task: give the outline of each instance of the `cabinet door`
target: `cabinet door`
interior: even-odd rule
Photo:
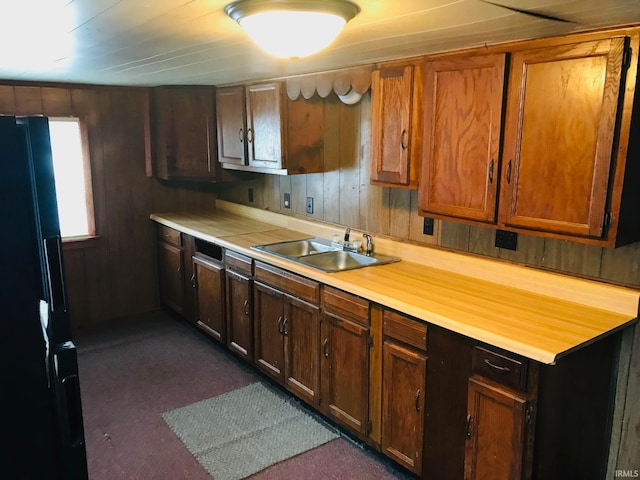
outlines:
[[[526,400],[512,391],[490,385],[473,377],[469,379],[468,398],[467,437],[465,452],[465,480],[491,479],[496,480],[519,480],[522,474],[525,443],[525,420]]]
[[[323,316],[322,373],[322,404],[327,415],[354,431],[363,435],[367,435],[368,425],[369,350],[369,329],[338,317],[326,312]]]
[[[426,386],[426,356],[386,340],[383,345],[383,407],[382,450],[389,456],[419,476],[422,472],[424,417]]]
[[[184,296],[183,257],[181,249],[164,242],[159,242],[158,246],[159,250],[158,255],[159,280],[160,298],[161,302],[169,307],[177,313],[182,314],[184,310]]]
[[[414,65],[406,65],[375,70],[372,75],[371,159],[372,163],[371,178],[374,182],[408,186],[410,182],[410,161],[412,154],[419,154],[411,151],[411,136],[422,132],[412,132],[412,100],[414,76]]]
[[[425,85],[424,141],[419,191],[419,209],[422,214],[434,214],[492,223],[496,220],[496,199],[499,171],[499,157],[505,66],[505,54],[482,56],[467,56],[427,62],[424,69]]]
[[[512,59],[506,121],[499,218],[500,224],[517,227],[582,236],[599,237],[603,234],[604,219],[621,81],[624,75],[622,63],[625,46],[625,38],[613,38],[606,40],[551,47],[514,53]]]
[[[214,100],[213,89],[209,87],[165,88],[160,87],[155,94],[157,119],[159,123],[156,133],[158,172],[159,176],[166,179],[201,180],[209,181],[215,179],[216,152],[215,147]]]
[[[245,91],[243,86],[221,88],[216,91],[216,114],[218,153],[218,162],[240,165],[246,165],[246,128],[245,115],[246,111],[245,100]]]
[[[230,350],[242,357],[248,361],[253,361],[253,345],[254,341],[253,328],[253,319],[251,310],[252,300],[252,282],[249,278],[231,271],[227,270],[225,275],[226,283],[227,344]]]
[[[284,376],[284,294],[279,291],[255,281],[254,286],[254,304],[255,322],[254,326],[255,336],[255,363],[268,374],[278,380],[283,380]]]
[[[284,332],[285,338],[285,381],[289,389],[302,398],[313,404],[318,404],[319,382],[319,366],[320,320],[318,307],[288,296],[285,308]]]
[[[251,85],[247,87],[246,107],[247,111],[247,136],[248,160],[250,166],[275,169],[281,169],[283,165],[282,158],[284,141],[282,124],[284,126],[282,88],[279,82],[265,84]]]
[[[224,306],[224,268],[220,265],[202,258],[197,257],[193,257],[193,286],[195,287],[196,319],[198,325],[220,342],[225,342],[226,338],[226,324]]]

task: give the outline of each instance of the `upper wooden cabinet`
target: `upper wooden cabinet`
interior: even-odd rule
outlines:
[[[238,86],[218,89],[216,93],[216,109],[218,153],[218,161],[224,164],[247,165],[246,158],[247,154],[245,146],[246,125],[245,108],[245,94],[243,86]]]
[[[595,238],[603,237],[606,213],[612,212],[613,205],[607,205],[607,195],[618,196],[621,192],[609,191],[610,173],[615,164],[614,140],[619,112],[620,88],[625,78],[623,63],[626,47],[626,38],[615,38],[604,40],[543,48],[515,53],[512,57],[506,119],[499,220],[502,225]]]
[[[495,222],[503,96],[505,76],[505,54],[462,56],[426,62],[424,70],[425,93],[424,128],[424,142],[419,200],[420,211],[486,222]]]
[[[281,81],[243,86],[226,87],[217,90],[217,124],[219,159],[223,169],[252,171],[261,173],[284,174],[311,173],[322,171],[324,163],[323,116],[323,103],[319,98],[289,100]]]
[[[372,72],[371,161],[371,184],[410,188],[416,188],[418,181],[422,133],[422,61],[416,61],[408,63],[393,63],[382,65]]]
[[[620,246],[640,239],[637,188],[633,184],[640,168],[626,158],[640,147],[631,132],[639,42],[637,33],[631,32],[629,36],[607,37],[602,33],[557,39],[532,41],[515,45],[509,61],[507,89],[503,95],[505,54],[492,49],[489,55],[446,55],[425,63],[424,151],[419,197],[420,215],[454,219],[470,223],[488,224],[509,230],[603,246]],[[505,108],[502,148],[499,142],[502,108]]]
[[[199,181],[215,181],[217,164],[214,116],[214,87],[199,86],[197,87],[157,87],[152,90],[152,139],[155,162],[155,176],[166,180]]]

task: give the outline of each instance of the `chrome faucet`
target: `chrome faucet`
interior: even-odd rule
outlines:
[[[363,236],[366,240],[366,244],[365,255],[370,256],[373,254],[373,240],[371,235],[365,233]]]

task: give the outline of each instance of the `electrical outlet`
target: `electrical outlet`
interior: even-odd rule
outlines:
[[[434,220],[433,218],[425,217],[423,221],[423,234],[432,236],[434,233]]]
[[[286,209],[290,209],[291,204],[290,203],[290,193],[284,193],[284,198],[283,202],[285,210]]]
[[[496,230],[495,239],[495,247],[500,248],[511,250],[517,250],[518,233],[501,230]]]
[[[311,214],[313,214],[313,197],[307,197],[306,202],[306,213]]]
[[[254,201],[254,193],[253,188],[248,188],[248,201],[251,203],[255,202]]]

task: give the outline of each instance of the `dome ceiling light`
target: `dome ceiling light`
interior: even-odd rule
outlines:
[[[328,46],[337,36],[345,24],[361,11],[358,5],[346,0],[239,0],[225,6],[225,13],[242,26],[253,41],[261,48],[271,54],[281,58],[299,58],[308,56]]]

